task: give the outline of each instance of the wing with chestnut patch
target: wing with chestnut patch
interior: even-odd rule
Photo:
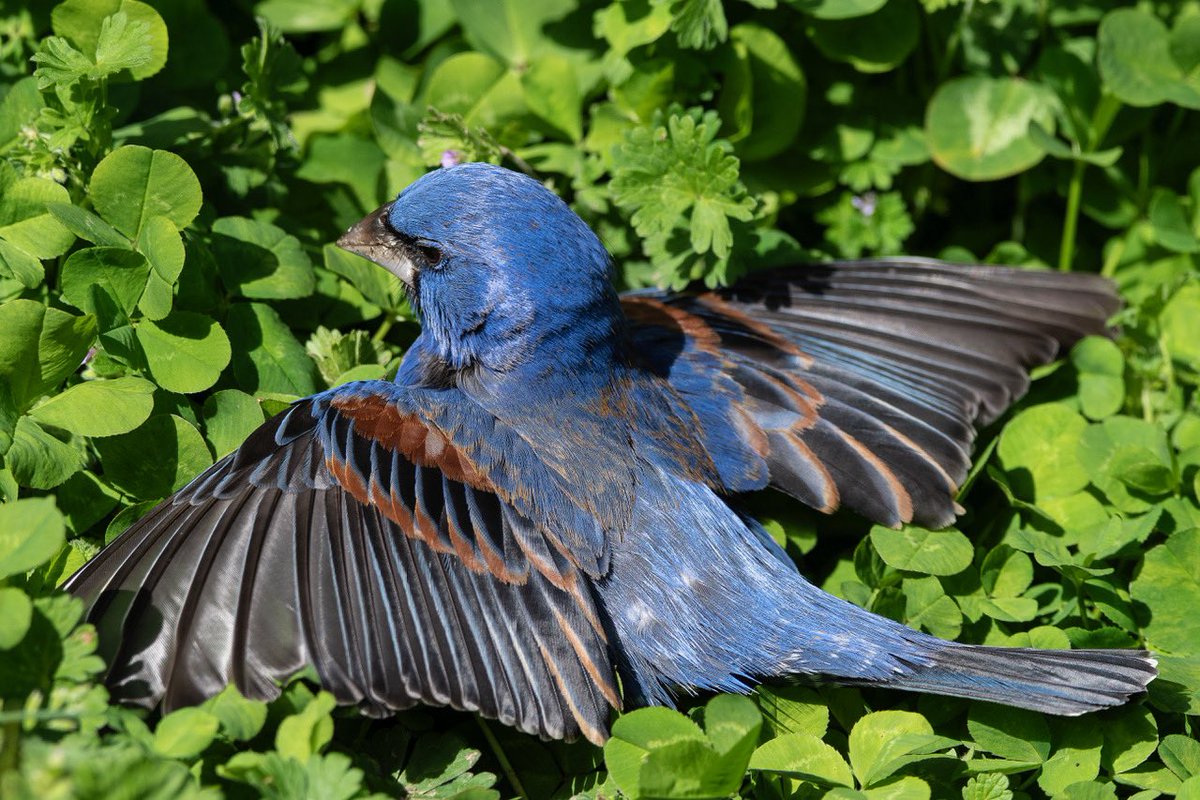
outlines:
[[[804,265],[755,273],[727,290],[698,293],[637,292],[623,296],[635,348],[645,367],[664,376],[696,413],[727,491],[774,486],[825,512],[845,505],[887,526],[912,521],[931,526],[949,525],[957,512],[954,495],[968,471],[975,426],[991,422],[1028,389],[1028,368],[1049,362],[1085,334],[1104,334],[1106,321],[1120,306],[1110,281],[1092,275],[1055,273],[909,259]]]
[[[276,697],[280,682],[309,665],[338,700],[380,715],[421,703],[470,710],[545,737],[604,740],[610,708],[620,705],[606,632],[592,594],[591,580],[605,565],[603,542],[588,541],[589,528],[559,536],[543,523],[555,513],[539,510],[537,501],[568,503],[551,490],[539,498],[516,482],[523,464],[536,473],[536,463],[481,415],[427,402],[417,409],[399,386],[372,382],[352,384],[300,402],[261,427],[237,450],[143,517],[71,579],[67,589],[84,599],[98,631],[113,693],[129,701],[169,709],[202,701],[232,682],[249,697]],[[487,450],[508,448],[506,471],[485,468]],[[583,512],[563,508],[563,519]]]

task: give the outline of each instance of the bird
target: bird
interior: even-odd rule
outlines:
[[[1116,705],[1144,691],[1157,672],[1154,655],[1142,650],[1055,650],[982,646],[938,639],[819,590],[745,509],[749,493],[775,489],[825,513],[847,508],[880,525],[947,527],[961,511],[954,496],[968,474],[975,428],[993,421],[1028,389],[1028,368],[1049,362],[1086,334],[1102,334],[1120,303],[1110,282],[1098,276],[896,257],[763,269],[726,288],[616,292],[610,256],[592,229],[555,193],[532,177],[489,163],[463,163],[428,172],[337,240],[400,278],[422,327],[391,380],[354,381],[297,401],[249,435],[242,445],[135,522],[66,582],[95,626],[114,698],[165,711],[202,702],[232,683],[249,698],[272,699],[290,677],[308,668],[338,701],[379,717],[421,704],[470,711],[547,739],[607,741],[615,709],[672,704],[687,691],[747,692],[763,680],[813,680],[947,695],[1072,716]]]

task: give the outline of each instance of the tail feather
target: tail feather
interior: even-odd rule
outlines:
[[[925,663],[912,664],[912,672],[882,681],[847,681],[860,685],[873,685],[987,701],[1064,716],[1074,716],[1122,704],[1135,694],[1141,693],[1157,675],[1156,660],[1150,652],[1139,650],[1051,650],[948,644],[935,651]]]

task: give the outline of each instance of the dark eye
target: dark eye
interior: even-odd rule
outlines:
[[[417,243],[416,248],[428,265],[436,265],[443,259],[443,253],[438,247],[421,243]]]

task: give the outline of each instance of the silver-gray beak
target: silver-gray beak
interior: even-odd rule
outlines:
[[[412,259],[406,251],[403,243],[387,223],[387,215],[392,206],[392,202],[382,206],[351,227],[335,243],[343,249],[362,256],[380,265],[394,274],[409,287],[413,287],[416,268]]]

